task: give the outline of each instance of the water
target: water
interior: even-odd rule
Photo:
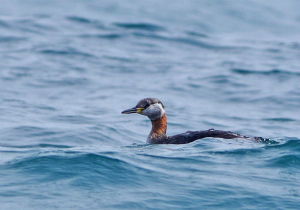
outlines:
[[[282,1],[278,0],[218,1],[136,1],[85,1],[81,0],[51,1],[8,1],[2,0],[0,10],[0,197],[0,209],[7,209],[299,209],[300,193],[300,117],[299,113],[300,93],[300,25],[299,0]],[[168,117],[168,134],[172,135],[191,130],[203,130],[211,128],[234,131],[244,135],[270,138],[271,142],[259,143],[242,140],[205,139],[184,145],[145,145],[151,126],[147,118],[137,115],[120,115],[122,110],[135,106],[140,99],[146,97],[156,97],[164,103]]]

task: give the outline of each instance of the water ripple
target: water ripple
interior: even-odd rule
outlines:
[[[0,42],[5,43],[10,42],[12,43],[24,41],[28,40],[28,39],[24,37],[8,36],[0,36]]]
[[[112,40],[119,39],[126,36],[126,34],[122,33],[118,33],[114,32],[116,33],[112,33],[98,34],[85,34],[78,36],[81,38],[85,39],[94,38],[99,39],[97,38],[101,39],[105,39]]]
[[[162,27],[154,24],[146,23],[116,23],[113,25],[115,25],[122,28],[129,29],[139,30],[148,31],[161,31],[166,30]]]
[[[300,76],[300,73],[298,72],[293,72],[284,70],[276,69],[269,70],[265,71],[261,70],[263,71],[252,70],[246,69],[232,69],[233,72],[236,73],[244,75],[248,75],[252,74],[263,75],[269,76],[270,75],[287,75],[296,76]]]
[[[94,57],[94,55],[84,52],[76,50],[76,49],[69,48],[64,50],[63,49],[59,50],[55,49],[44,49],[37,51],[43,54],[47,54],[61,56],[67,55],[65,56],[72,56],[89,57]]]

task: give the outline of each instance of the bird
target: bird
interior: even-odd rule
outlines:
[[[132,114],[137,113],[146,116],[150,119],[152,124],[152,128],[146,142],[149,144],[186,144],[192,142],[196,140],[201,139],[208,137],[228,139],[234,139],[238,138],[247,139],[253,139],[258,141],[262,137],[249,137],[228,131],[225,131],[212,129],[201,131],[188,131],[184,133],[172,136],[166,136],[167,126],[167,117],[164,105],[161,101],[155,98],[144,98],[139,101],[135,107],[122,111],[121,114]]]

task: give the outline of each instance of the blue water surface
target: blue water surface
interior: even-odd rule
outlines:
[[[299,209],[300,193],[300,46],[300,1],[296,0],[199,1],[135,0],[116,1],[52,0],[2,0],[0,11],[0,209],[156,209]],[[138,101],[146,97],[156,97],[164,103],[168,117],[168,136],[191,130],[204,130],[212,128],[231,131],[250,136],[261,136],[271,140],[261,143],[238,139],[230,140],[207,138],[184,145],[149,145],[145,143],[152,125],[146,117],[137,115],[120,115],[122,110],[135,106]]]

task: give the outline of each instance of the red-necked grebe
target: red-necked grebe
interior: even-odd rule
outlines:
[[[154,144],[184,144],[192,142],[198,139],[209,137],[229,139],[239,138],[250,139],[250,138],[239,134],[228,131],[224,131],[211,129],[203,131],[188,131],[184,133],[173,136],[166,136],[167,124],[167,119],[165,110],[163,104],[158,99],[154,98],[146,98],[141,100],[140,100],[136,106],[130,109],[124,110],[121,114],[131,114],[136,113],[147,116],[151,120],[152,124],[152,128],[150,133],[147,139],[147,143]],[[260,137],[254,137],[254,141],[255,140]]]

